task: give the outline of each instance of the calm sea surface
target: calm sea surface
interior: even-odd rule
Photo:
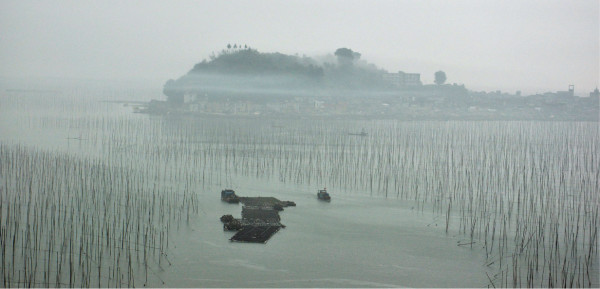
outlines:
[[[137,245],[129,260],[105,248],[117,246],[80,237],[78,251],[93,257],[76,257],[89,262],[74,269],[85,272],[69,277],[66,271],[56,273],[63,259],[60,239],[68,236],[36,230],[40,240],[55,239],[56,244],[44,240],[30,254],[4,244],[9,249],[2,259],[16,257],[12,273],[4,273],[3,281],[18,282],[27,271],[37,281],[36,288],[45,285],[44,268],[48,268],[52,287],[56,278],[64,278],[57,283],[106,287],[124,286],[177,287],[445,287],[528,286],[525,264],[542,263],[532,282],[537,287],[545,287],[553,269],[547,244],[554,222],[539,223],[555,214],[557,227],[582,227],[576,233],[561,229],[556,233],[569,259],[566,278],[576,287],[598,287],[598,239],[592,236],[597,232],[600,154],[598,123],[566,122],[403,122],[388,120],[243,118],[221,116],[187,117],[134,114],[130,104],[97,101],[104,95],[82,100],[79,93],[4,92],[0,100],[0,145],[8,158],[3,159],[2,225],[25,245],[27,230],[7,223],[10,203],[28,206],[26,199],[13,196],[34,194],[50,206],[62,198],[72,198],[68,190],[83,182],[88,189],[77,195],[83,203],[99,197],[104,201],[87,203],[92,213],[78,224],[89,224],[98,230],[73,230],[75,236],[94,234],[98,240],[113,232],[123,240],[145,240],[164,249],[146,260]],[[240,196],[272,196],[297,203],[280,213],[284,227],[265,244],[232,243],[228,239],[234,234],[223,230],[219,217],[227,213],[240,218],[242,205],[225,204],[219,200],[220,189],[233,188]],[[145,212],[122,217],[105,215],[122,211],[114,203],[126,192],[129,211]],[[316,191],[325,186],[332,196],[331,204],[316,200]],[[59,171],[60,162],[80,169]],[[24,184],[18,176],[30,176],[33,184]],[[137,230],[123,220],[136,218]],[[593,272],[589,276],[573,273],[587,269]],[[545,239],[535,248],[531,238]],[[22,188],[26,187],[63,189],[29,190]],[[97,174],[112,176],[94,181]],[[48,186],[49,179],[64,180]],[[41,264],[33,274],[30,265]],[[41,196],[56,195],[51,201]],[[365,130],[366,136],[352,135]],[[111,198],[101,197],[110,191]],[[38,165],[52,167],[34,169]],[[42,250],[56,252],[45,255]]]

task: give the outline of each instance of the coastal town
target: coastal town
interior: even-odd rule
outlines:
[[[499,91],[470,91],[464,84],[446,83],[446,72],[438,71],[434,73],[434,83],[424,84],[421,80],[421,74],[401,71],[389,72],[361,59],[361,54],[348,48],[340,48],[323,60],[275,53],[263,53],[249,47],[228,45],[219,55],[211,55],[210,61],[205,60],[195,65],[191,71],[176,80],[171,79],[165,83],[163,92],[167,100],[153,100],[145,104],[136,106],[134,111],[142,113],[205,116],[284,117],[288,116],[315,117],[389,118],[405,120],[564,120],[599,121],[600,93],[597,88],[591,92],[576,92],[574,84],[565,84],[565,90],[527,95],[522,95],[521,91],[510,93]]]
[[[585,96],[577,96],[572,85],[567,90],[524,96],[519,93],[511,94],[499,91],[489,92],[468,91],[463,85],[432,85],[410,84],[398,88],[398,91],[365,96],[358,93],[348,93],[337,95],[280,95],[246,96],[242,95],[216,96],[188,93],[181,99],[153,100],[144,105],[137,106],[135,112],[155,114],[173,114],[203,116],[247,116],[251,117],[266,116],[313,116],[391,118],[406,120],[564,120],[599,121],[600,93],[597,88]]]

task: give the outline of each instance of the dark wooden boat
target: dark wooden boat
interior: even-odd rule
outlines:
[[[332,200],[326,189],[325,187],[324,189],[320,190],[318,190],[317,196],[319,200],[328,201]]]

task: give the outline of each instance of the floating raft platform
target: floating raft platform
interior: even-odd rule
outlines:
[[[280,230],[281,226],[262,226],[248,225],[245,226],[233,236],[230,240],[232,241],[243,242],[262,243],[266,243],[274,234]]]
[[[278,208],[276,207],[280,206],[281,208],[290,206],[294,206],[297,205],[293,202],[289,201],[281,201],[276,198],[272,197],[239,197],[240,202],[247,206],[264,207]]]
[[[240,197],[240,202],[244,204],[241,214],[242,218],[238,220],[241,224],[241,229],[229,240],[239,242],[265,243],[276,233],[281,229],[286,227],[280,221],[279,211],[283,210],[283,207],[295,206],[295,203],[287,201],[281,201],[273,197]]]
[[[281,225],[280,221],[280,217],[278,211],[272,208],[266,207],[244,206],[242,209],[242,224],[254,224],[277,225]]]

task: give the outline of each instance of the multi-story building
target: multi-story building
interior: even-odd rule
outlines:
[[[417,86],[421,86],[422,84],[419,73],[406,73],[402,71],[397,72],[399,73],[387,73],[383,75],[384,79],[392,84],[397,87]]]

